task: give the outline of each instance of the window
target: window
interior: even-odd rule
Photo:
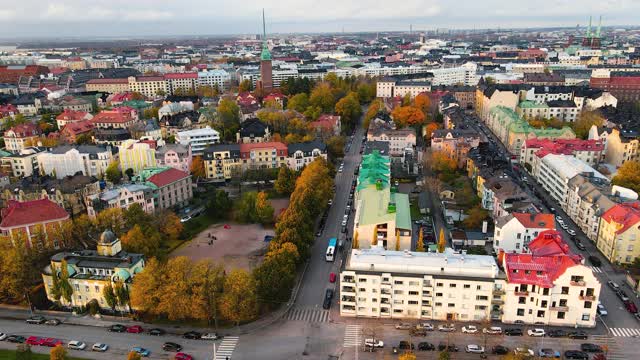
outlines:
[[[417,305],[418,303],[418,301],[411,300],[407,302],[409,303],[407,304],[412,305]]]
[[[476,300],[488,300],[488,296],[477,295],[476,298]]]
[[[394,294],[398,295],[402,295],[404,293],[403,290],[394,290]]]
[[[537,313],[537,317],[540,318],[544,318],[545,314],[545,311],[541,310],[540,309]]]
[[[584,308],[591,308],[592,306],[592,302],[590,301],[585,301],[584,306]]]
[[[448,286],[451,288],[456,288],[456,284],[454,283],[452,283]]]
[[[589,321],[590,319],[590,315],[588,314],[583,314],[582,317],[582,321]]]
[[[470,287],[470,284],[464,284],[463,288],[466,289],[470,289],[471,285]]]
[[[439,287],[443,287],[443,283],[436,283],[436,286]]]
[[[526,304],[526,298],[524,297],[519,297],[518,303],[521,304]]]
[[[441,307],[442,305],[442,303],[438,302],[436,302],[435,305],[437,307]]]
[[[397,280],[395,280],[394,283],[396,285],[403,285],[403,281]]]
[[[443,293],[436,293],[435,296],[438,297],[442,297],[443,295]]]
[[[525,310],[523,309],[517,309],[517,316],[524,316],[524,314]]]
[[[482,290],[482,286],[481,285],[477,285],[477,289],[476,287],[477,290]]]
[[[557,317],[557,319],[565,319],[565,312],[558,312]]]
[[[418,295],[419,295],[419,292],[417,291],[409,291],[409,295],[415,295],[413,296]]]
[[[543,295],[548,296],[549,294],[549,288],[544,288],[543,291]]]
[[[448,303],[448,307],[451,308],[455,307],[455,304],[453,303]]]
[[[546,308],[547,308],[548,303],[547,300],[543,300],[542,302],[541,300],[541,307]]]
[[[561,294],[566,295],[569,293],[569,287],[562,287],[561,292]]]
[[[367,281],[367,279],[365,278],[360,278],[359,277],[358,282],[362,283],[366,283]]]

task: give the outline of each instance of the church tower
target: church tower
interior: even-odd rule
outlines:
[[[260,65],[260,82],[258,87],[262,89],[266,93],[272,90],[273,86],[272,69],[272,59],[267,45],[266,30],[264,10],[263,8],[262,21],[263,19],[263,34],[262,38],[263,42],[262,47]]]

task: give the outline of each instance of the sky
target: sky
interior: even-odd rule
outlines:
[[[593,15],[595,24],[599,15],[603,16],[603,26],[626,25],[640,25],[640,0],[404,0],[400,1],[378,0],[171,0],[115,0],[103,1],[81,0],[0,0],[7,3],[0,7],[0,38],[67,37],[128,37],[143,36],[253,34],[261,32],[261,8],[265,9],[268,33],[312,32],[408,31],[411,23],[414,30],[455,29],[509,28],[587,25],[589,15]]]

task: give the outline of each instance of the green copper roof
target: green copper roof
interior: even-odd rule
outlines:
[[[268,48],[265,40],[263,43],[263,45],[261,55],[261,60],[264,61],[270,61],[272,60],[271,55]]]
[[[395,212],[396,220],[396,228],[411,230],[412,228],[411,224],[410,205],[408,194],[400,193],[392,193],[391,198],[395,202],[396,208],[396,214]]]
[[[566,126],[560,129],[550,128],[544,128],[538,129],[533,127],[525,120],[516,114],[512,109],[502,106],[496,106],[490,110],[491,116],[494,116],[500,125],[500,127],[507,128],[512,132],[517,133],[535,134],[536,137],[541,138],[555,138],[561,136],[567,136],[575,138],[575,134],[572,129]]]
[[[171,168],[169,167],[151,167],[149,168],[145,168],[144,170],[140,171],[138,175],[133,177],[133,182],[142,183],[154,189],[159,188],[153,183],[148,181],[149,178],[155,175],[163,172]]]
[[[521,108],[548,108],[547,104],[546,103],[540,104],[527,100],[525,101],[520,102],[518,106]]]
[[[358,185],[357,190],[359,191],[370,186],[375,185],[380,181],[383,188],[389,188],[390,166],[390,161],[388,156],[381,155],[379,151],[375,150],[371,154],[365,155],[360,166],[360,172],[358,178]]]

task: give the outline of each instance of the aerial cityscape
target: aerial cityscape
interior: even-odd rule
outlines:
[[[88,3],[78,0],[63,0],[45,5],[26,0],[0,12],[0,280],[0,360],[170,359],[181,360],[539,359],[546,358],[598,360],[637,359],[640,345],[640,117],[640,3],[629,1],[472,2],[410,1],[398,5],[379,2],[274,2],[233,4],[197,0]]]

